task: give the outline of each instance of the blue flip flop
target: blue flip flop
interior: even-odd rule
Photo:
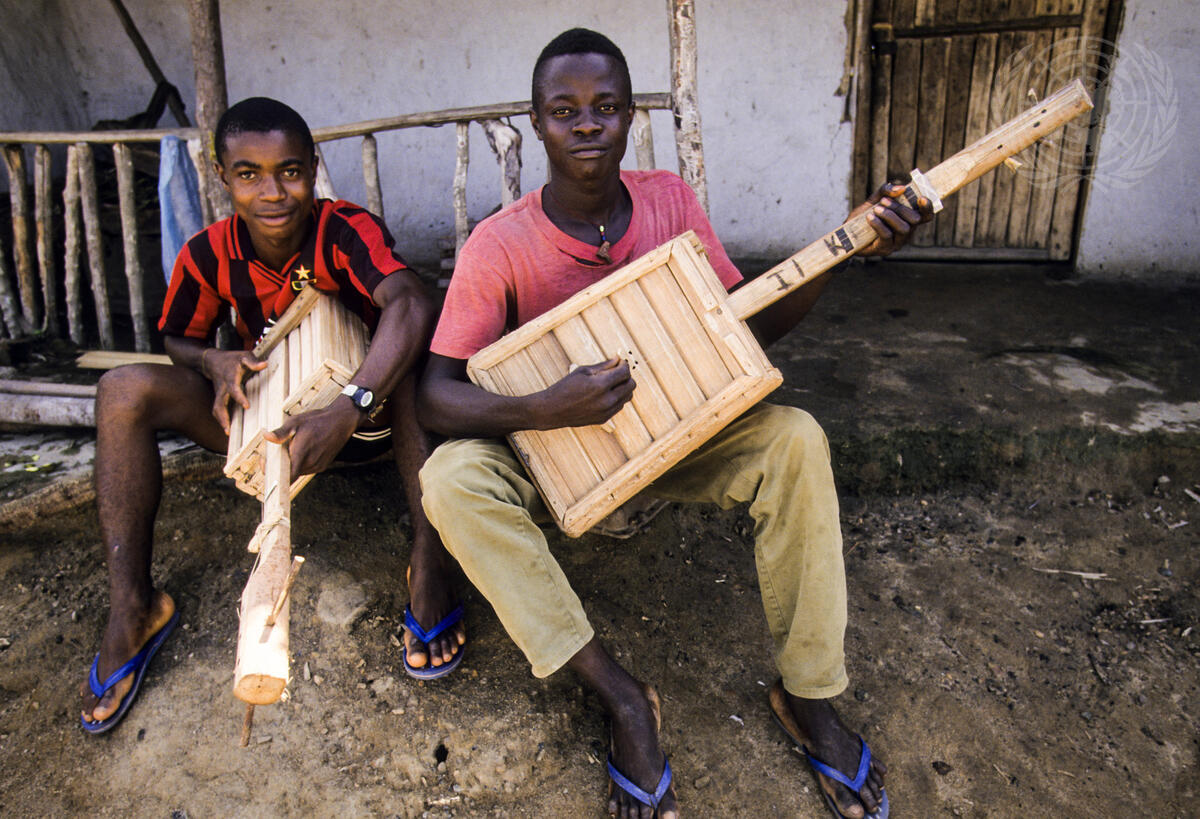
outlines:
[[[99,734],[109,731],[121,721],[133,703],[152,658],[173,630],[180,618],[177,610],[167,622],[151,638],[136,655],[111,674],[102,684],[98,677],[99,654],[97,654],[91,666],[88,683],[91,691],[97,698],[101,698],[121,680],[132,672],[136,672],[131,689],[124,697],[117,711],[105,720],[97,722],[89,722],[81,716],[81,724],[84,730],[92,734]]]
[[[427,645],[445,631],[458,623],[463,617],[464,607],[460,604],[437,624],[427,631],[422,628],[413,615],[410,606],[406,606],[405,615],[405,627],[419,640]],[[407,661],[407,646],[402,651],[402,661],[407,674],[415,679],[428,680],[441,678],[451,673],[462,661],[465,646],[461,646],[450,661],[439,666],[432,666],[432,654],[430,654],[430,664],[423,667],[414,667]]]
[[[862,748],[858,768],[854,779],[848,778],[845,774],[826,764],[811,754],[806,747],[800,746],[813,770],[847,786],[853,794],[858,794],[865,783],[870,769],[871,752],[866,742],[859,736]],[[866,815],[865,819],[887,819],[889,812],[889,804],[886,792],[881,789],[881,801],[877,811]],[[839,818],[843,816],[830,795],[826,791],[824,787],[818,787],[832,813]]]
[[[614,766],[611,753],[607,757],[606,762],[608,773],[613,783],[622,790],[656,812],[660,802],[670,787],[672,780],[672,772],[665,753],[663,757],[664,769],[654,792],[650,793],[640,788]]]
[[[800,730],[787,706],[781,681],[777,681],[770,690],[768,699],[773,719],[790,739],[795,746],[803,752],[815,775],[823,775],[846,786],[857,795],[865,783],[869,773],[872,754],[868,745],[860,735],[861,752],[857,770],[853,779],[813,756],[800,738]],[[876,811],[865,815],[864,819],[887,819],[889,815],[889,804],[886,792],[881,789],[880,805]],[[817,776],[818,790],[824,799],[833,816],[843,819],[843,816]]]

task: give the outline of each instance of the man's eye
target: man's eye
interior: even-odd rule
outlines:
[[[252,181],[255,177],[254,172],[250,171],[243,171],[238,174],[238,178],[242,180],[247,182]]]
[[[552,116],[560,118],[570,115],[572,109],[562,107],[551,110]]]
[[[299,169],[294,168],[285,169],[282,173],[282,176],[287,179],[294,179],[299,177]]]
[[[599,111],[603,113],[608,114],[615,113],[617,110],[617,105],[610,103],[604,103],[599,106]]]

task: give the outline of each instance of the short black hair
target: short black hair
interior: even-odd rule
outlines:
[[[595,53],[611,57],[618,65],[627,97],[632,103],[632,84],[627,62],[619,47],[606,36],[595,31],[583,28],[573,28],[559,34],[548,43],[541,52],[534,66],[532,78],[531,103],[534,109],[538,108],[543,97],[541,89],[544,72],[544,66],[551,58],[563,55]]]
[[[251,97],[243,100],[228,108],[219,119],[214,135],[214,149],[218,163],[223,165],[228,137],[244,133],[266,133],[276,131],[299,137],[310,156],[314,153],[314,142],[308,125],[298,112],[282,102],[267,97]]]

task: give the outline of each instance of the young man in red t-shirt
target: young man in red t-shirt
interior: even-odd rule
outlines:
[[[540,393],[513,398],[488,393],[466,380],[467,357],[621,266],[687,229],[696,230],[723,284],[731,287],[740,280],[690,189],[673,173],[620,171],[634,109],[628,69],[619,49],[601,34],[577,29],[561,34],[542,51],[533,73],[531,122],[548,155],[548,184],[478,225],[461,253],[431,348],[433,355],[423,378],[420,402],[433,428],[454,438],[437,449],[421,472],[426,509],[447,545],[541,677],[570,666],[597,694],[612,719],[609,813],[623,817],[676,816],[678,809],[670,772],[658,738],[658,698],[605,652],[537,524],[548,519],[538,493],[501,437],[520,429],[547,429],[603,423],[628,401],[634,388],[627,363],[615,360],[582,366]],[[782,681],[773,689],[772,706],[783,723],[812,750],[823,788],[843,816],[886,815],[882,764],[872,761],[864,743],[841,722],[829,700],[847,686],[842,650],[846,605],[838,511],[827,443],[812,417],[795,408],[759,404],[646,489],[646,494],[673,500],[703,500],[727,506],[745,502],[756,522],[756,560]],[[931,216],[927,201],[917,211],[894,199],[900,190],[887,185],[854,212],[866,212],[879,237],[868,253],[887,253],[903,244],[913,227]],[[824,284],[821,278],[755,316],[749,323],[764,344],[783,336],[809,310]]]
[[[422,510],[417,473],[432,447],[415,413],[415,366],[424,353],[436,310],[424,288],[391,247],[394,242],[380,219],[349,203],[313,199],[317,159],[310,131],[298,113],[278,101],[253,97],[228,109],[215,132],[216,170],[231,196],[235,214],[194,236],[179,254],[159,324],[172,365],[140,364],[113,369],[101,379],[96,399],[97,435],[95,478],[100,527],[109,569],[110,612],[104,637],[83,691],[82,727],[94,734],[112,729],[130,708],[149,661],[179,619],[172,598],[152,585],[150,574],[153,526],[163,479],[155,433],[171,429],[216,452],[226,451],[231,401],[248,407],[243,384],[266,366],[249,352],[271,321],[278,318],[305,285],[336,293],[341,302],[365,320],[373,332],[368,351],[346,391],[326,407],[292,417],[266,438],[288,445],[294,475],[320,472],[336,459],[363,460],[391,445],[409,505],[413,532],[409,580],[412,603],[406,615],[405,670],[418,677],[442,676],[458,664],[465,635],[451,582],[449,558]],[[216,329],[234,307],[242,350],[222,350],[212,346]]]

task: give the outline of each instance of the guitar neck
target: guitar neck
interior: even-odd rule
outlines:
[[[917,171],[913,171],[913,181],[905,189],[903,196],[914,206],[919,195],[934,202],[935,211],[941,209],[941,200],[1059,128],[1078,115],[1092,108],[1092,102],[1081,80],[1077,78],[1022,114],[1008,121],[922,175]],[[729,305],[739,320],[745,320],[870,245],[877,237],[864,214],[847,221],[730,295]]]

